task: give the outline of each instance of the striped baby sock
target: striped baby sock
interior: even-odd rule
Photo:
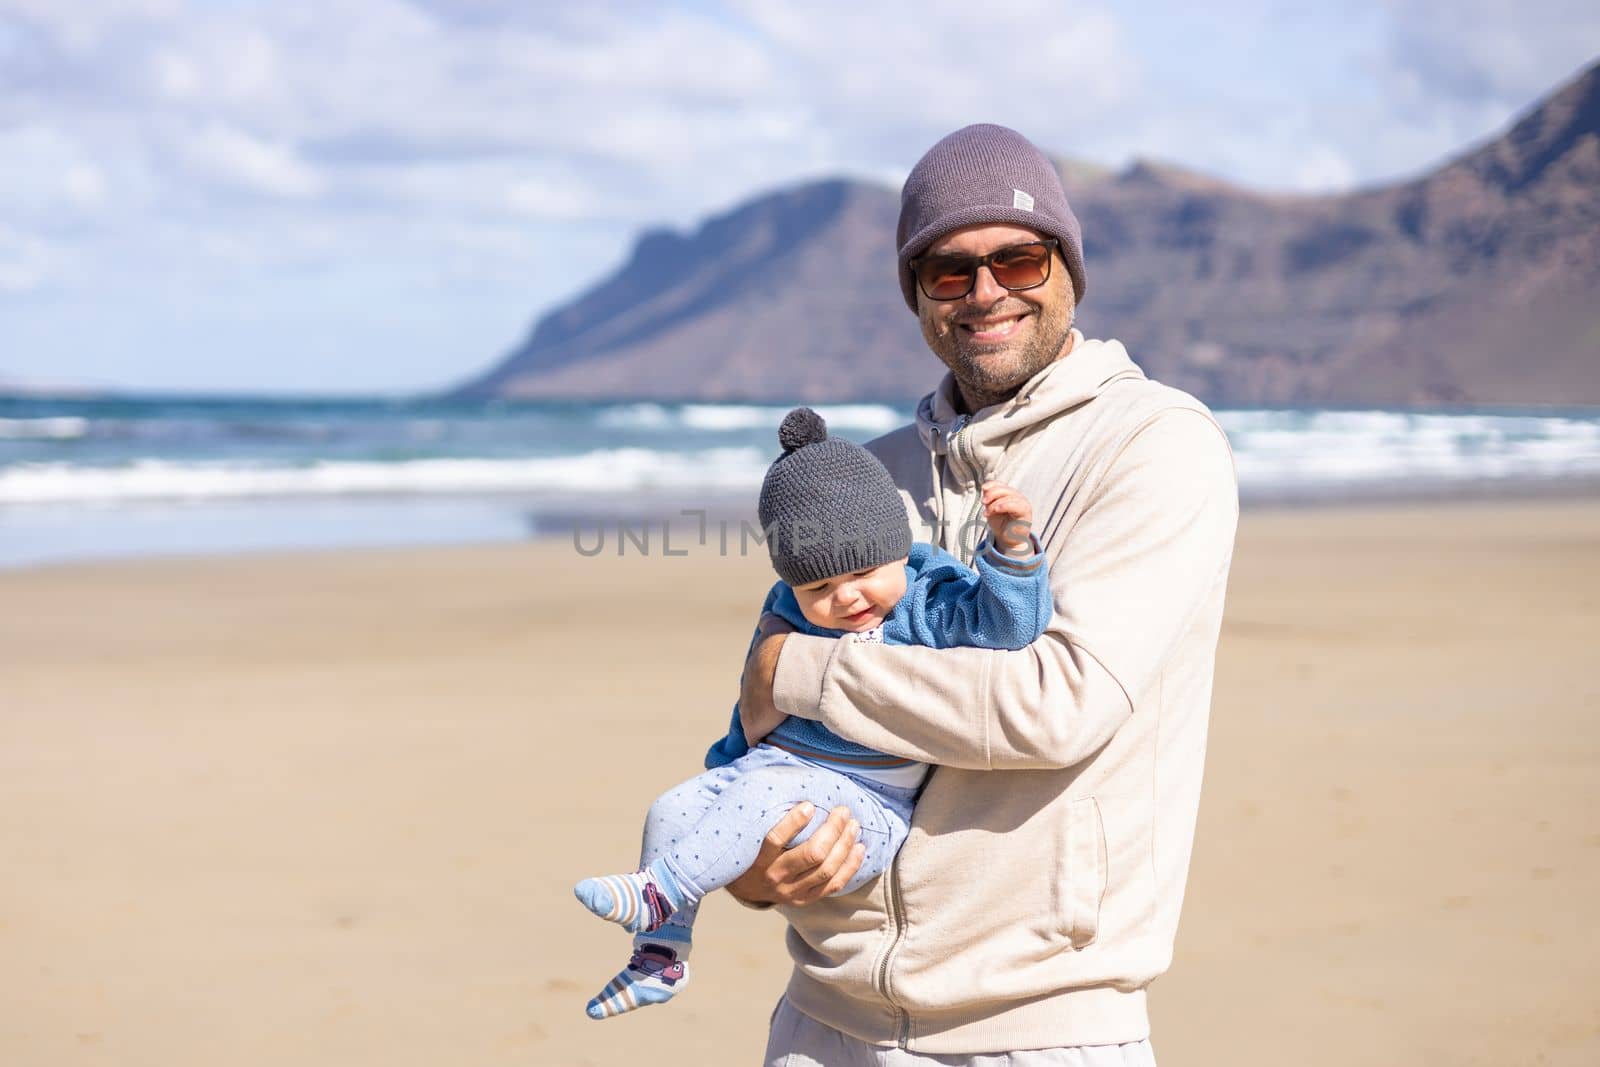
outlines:
[[[600,1020],[670,1000],[689,982],[688,956],[691,942],[644,935],[635,937],[633,954],[628,964],[586,1005],[586,1014],[593,1019]],[[686,932],[677,927],[668,927],[673,932]]]
[[[582,880],[574,889],[575,896],[595,915],[621,925],[631,933],[642,934],[658,929],[675,911],[691,902],[659,859],[649,867],[633,873],[603,876]]]

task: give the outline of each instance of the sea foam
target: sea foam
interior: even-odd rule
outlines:
[[[74,416],[35,418],[0,418],[0,440],[71,440],[84,437],[90,430],[90,421],[86,418]]]
[[[431,459],[400,462],[356,462],[322,461],[296,466],[211,461],[193,462],[147,459],[120,466],[90,467],[58,463],[22,464],[0,469],[0,504],[103,503],[142,501],[394,494],[461,494],[553,492],[604,495],[664,489],[734,490],[758,487],[768,460],[758,449],[726,448],[677,453],[638,448],[596,450],[579,455],[515,459]]]

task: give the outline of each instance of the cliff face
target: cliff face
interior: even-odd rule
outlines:
[[[640,238],[624,268],[540,321],[527,341],[484,378],[467,386],[467,393],[524,397],[633,397],[723,399],[772,398],[905,397],[909,371],[928,369],[914,318],[901,301],[891,267],[884,271],[882,249],[891,243],[899,201],[886,189],[843,181],[827,181],[765,196],[709,221],[690,236],[655,230]]]
[[[1059,166],[1084,230],[1089,288],[1078,320],[1088,335],[1120,338],[1151,375],[1217,404],[1398,405],[1452,403],[1600,404],[1600,67],[1598,63],[1531,110],[1503,135],[1414,180],[1337,196],[1270,196],[1155,163],[1140,163],[1112,176],[1065,161]],[[526,342],[462,394],[525,397],[794,400],[911,399],[929,389],[943,370],[926,350],[893,276],[895,192],[859,183],[831,180],[759,197],[685,235],[656,231],[641,237],[624,268],[540,321]]]

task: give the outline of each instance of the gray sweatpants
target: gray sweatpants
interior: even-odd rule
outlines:
[[[1149,1039],[1120,1045],[1100,1045],[966,1055],[934,1055],[909,1052],[893,1047],[875,1046],[848,1036],[806,1016],[781,998],[771,1021],[768,1044],[763,1062],[764,1067],[917,1067],[923,1065],[946,1067],[1156,1067]]]
[[[915,790],[892,787],[831,770],[764,743],[727,765],[704,772],[657,798],[647,817],[641,853],[641,868],[663,858],[677,882],[700,898],[732,881],[750,868],[769,829],[798,802],[810,801],[817,811],[794,843],[805,841],[825,820],[830,809],[846,805],[860,825],[858,840],[865,846],[864,863],[841,892],[852,892],[886,870],[907,835]],[[677,910],[663,929],[678,926],[684,939],[697,914],[696,904]]]

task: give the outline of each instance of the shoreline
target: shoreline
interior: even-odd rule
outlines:
[[[755,528],[753,496],[729,493],[689,502],[648,495],[574,502],[486,496],[352,498],[150,503],[119,510],[81,504],[46,510],[31,506],[0,507],[0,574],[86,563],[109,564],[178,559],[243,559],[435,549],[442,550],[561,541],[590,544],[603,532],[614,544],[627,534],[675,554],[686,546],[697,555],[701,523],[715,543],[719,531],[737,543],[743,523]],[[1298,492],[1282,488],[1241,491],[1241,511],[1248,514],[1439,508],[1600,501],[1600,478],[1537,479],[1374,483],[1340,492],[1321,486]],[[917,539],[928,540],[927,528],[912,531]]]

